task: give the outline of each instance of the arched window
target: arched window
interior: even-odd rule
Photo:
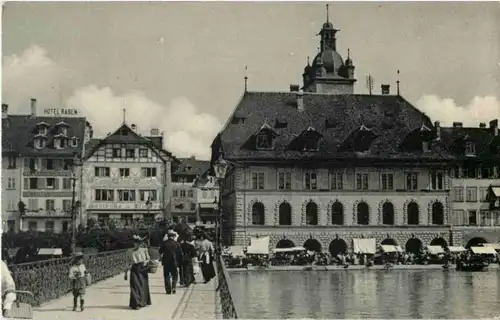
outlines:
[[[252,224],[255,225],[264,225],[265,223],[265,209],[263,204],[259,202],[257,202],[253,204],[252,209]]]
[[[306,224],[309,225],[318,225],[318,208],[317,204],[313,202],[309,202],[306,207]]]
[[[443,206],[441,202],[434,202],[432,206],[432,224],[435,225],[443,225],[444,223],[444,210]]]
[[[335,225],[343,225],[344,223],[344,211],[342,203],[341,203],[337,201],[332,205],[332,224]]]
[[[410,225],[418,225],[419,223],[419,207],[417,203],[415,202],[410,202],[407,206],[407,224]]]
[[[394,207],[392,203],[390,202],[386,202],[383,204],[382,211],[382,224],[387,225],[394,225],[395,221],[394,212]]]
[[[368,225],[369,223],[369,208],[367,203],[365,202],[360,202],[357,206],[357,224],[360,225]]]
[[[292,224],[292,220],[291,207],[289,203],[285,202],[283,202],[279,207],[279,225],[290,225]]]

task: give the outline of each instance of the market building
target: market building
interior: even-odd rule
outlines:
[[[180,159],[180,164],[173,168],[172,177],[172,187],[173,185],[171,206],[172,218],[174,222],[184,221],[190,224],[199,223],[200,219],[197,193],[198,189],[195,184],[197,179],[205,173],[210,166],[210,162],[198,160],[194,157]]]
[[[154,222],[158,218],[169,218],[170,198],[172,188],[171,179],[171,167],[173,162],[177,161],[174,156],[163,148],[163,136],[158,129],[152,129],[149,135],[140,135],[135,124],[129,125],[123,123],[116,131],[101,139],[93,139],[88,143],[83,170],[83,194],[82,205],[85,211],[85,219],[91,218],[103,225],[111,223],[124,227],[147,225]]]
[[[39,116],[36,99],[31,99],[30,114],[26,115],[20,115],[8,114],[8,104],[2,104],[2,214],[3,230],[14,232],[20,231],[42,231],[59,232],[71,230],[72,213],[75,213],[76,223],[80,222],[80,209],[75,204],[79,202],[80,182],[80,171],[79,161],[84,151],[85,140],[91,135],[91,126],[83,117],[57,116]]]
[[[225,240],[235,245],[248,245],[250,237],[270,236],[270,247],[301,246],[332,253],[352,249],[360,239],[374,238],[377,244],[394,244],[413,252],[427,245],[461,245],[462,237],[454,234],[450,226],[455,220],[450,194],[454,181],[450,175],[458,155],[444,137],[448,132],[411,104],[400,95],[398,82],[395,94],[391,94],[389,85],[381,85],[381,94],[354,94],[355,65],[350,55],[344,60],[338,50],[336,35],[338,31],[327,19],[320,31],[319,54],[304,69],[302,86],[290,85],[290,92],[251,92],[246,90],[220,133],[212,143],[212,163],[222,158],[230,164],[221,191],[223,207],[230,213],[226,223],[231,231],[224,234]]]

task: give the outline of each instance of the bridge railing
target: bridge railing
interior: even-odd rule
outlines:
[[[36,306],[51,300],[56,299],[70,292],[71,290],[71,281],[69,278],[69,270],[72,258],[61,258],[14,265],[10,265],[9,268],[12,273],[16,286],[16,290],[30,291],[34,294],[34,298],[24,295],[18,297],[21,302],[26,302]],[[111,251],[84,255],[84,263],[92,278],[93,283],[101,281],[117,275],[124,272],[130,265],[130,258],[128,248],[123,250]],[[152,259],[158,259],[158,248],[152,247],[148,248]]]
[[[216,263],[218,278],[218,285],[217,289],[220,301],[221,308],[222,314],[223,319],[238,319],[238,314],[237,309],[234,302],[231,288],[229,283],[230,277],[226,269],[224,258],[219,254],[216,259]]]

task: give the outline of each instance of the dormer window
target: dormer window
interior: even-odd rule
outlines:
[[[278,133],[270,126],[266,123],[259,129],[259,130],[255,136],[255,148],[258,150],[269,150],[273,148],[274,140],[277,135],[278,137]]]
[[[57,149],[63,149],[67,147],[67,139],[60,137],[56,138],[54,138],[54,148]]]
[[[67,135],[69,124],[63,121],[61,121],[57,123],[56,124],[55,126],[57,130],[57,135],[67,136]]]
[[[49,124],[43,121],[36,124],[36,126],[35,135],[40,136],[46,136],[48,133],[48,129],[50,126]]]
[[[304,151],[318,151],[319,149],[319,145],[320,141],[319,138],[311,136],[306,138],[305,140]]]
[[[78,147],[79,139],[78,137],[72,137],[70,141],[70,144],[72,148],[74,148]]]
[[[310,151],[319,151],[320,142],[322,137],[321,133],[317,132],[314,128],[310,127],[305,130],[298,136],[294,139],[290,145],[290,150],[305,151],[303,152]]]
[[[42,149],[46,147],[46,139],[42,137],[34,139],[34,147],[37,149]]]
[[[270,132],[264,131],[260,131],[256,138],[256,148],[260,150],[271,149],[272,149],[272,147],[273,139],[271,134],[268,133]]]
[[[472,142],[466,142],[465,147],[465,154],[468,155],[475,155],[476,151],[475,148],[475,144]]]

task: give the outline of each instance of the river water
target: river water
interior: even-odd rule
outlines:
[[[473,273],[436,270],[426,270],[352,271],[266,271],[230,272],[230,282],[239,318],[370,318],[398,319],[429,318],[464,318],[475,319],[500,317],[500,271],[477,272]]]

